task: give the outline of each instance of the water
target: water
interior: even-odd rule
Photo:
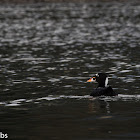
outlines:
[[[140,3],[134,1],[129,3],[109,2],[79,3],[57,3],[19,4],[4,4],[0,5],[0,79],[0,132],[8,134],[9,139],[35,139],[39,140],[48,139],[57,139],[88,140],[95,139],[99,140],[106,139],[140,139],[140,128],[139,124],[140,110],[140,54],[139,56],[140,48],[139,38],[140,36]],[[106,72],[109,76],[109,82],[117,93],[119,93],[118,97],[105,97],[93,98],[88,95],[92,92],[92,88],[98,85],[86,83],[86,80],[98,72]]]

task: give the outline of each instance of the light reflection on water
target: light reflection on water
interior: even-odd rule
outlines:
[[[79,100],[84,99],[88,99],[92,101],[97,100],[98,100],[98,99],[102,101],[102,100],[106,102],[115,101],[136,101],[136,102],[140,100],[140,95],[127,95],[119,94],[118,96],[114,97],[92,97],[89,95],[78,96],[76,95],[50,95],[46,97],[43,97],[35,99],[27,99],[29,100],[23,99],[19,99],[11,101],[5,102],[0,102],[0,105],[3,106],[3,105],[6,106],[19,106],[24,105],[25,101],[27,103],[39,103],[39,101],[44,100],[49,101],[58,100],[73,99]],[[68,88],[72,86],[66,86],[64,87],[68,87]]]
[[[8,132],[12,138],[23,139],[28,135],[28,139],[39,139],[37,132],[44,138],[50,139],[83,138],[109,138],[115,138],[115,139],[132,137],[132,139],[139,138],[139,127],[134,124],[138,124],[138,120],[135,116],[139,117],[139,101],[140,90],[139,86],[140,80],[139,47],[140,25],[139,12],[139,2],[123,3],[103,3],[98,2],[94,3],[52,3],[38,4],[0,5],[0,59],[0,86],[1,96],[0,100],[1,112],[1,120],[0,124],[3,130]],[[94,99],[89,96],[93,87],[98,86],[85,83],[87,79],[97,72],[105,72],[109,74],[109,82],[120,96],[114,98],[110,97],[103,97]],[[121,123],[125,127],[117,126]],[[23,130],[28,128],[28,133]],[[127,130],[123,128],[130,128]]]

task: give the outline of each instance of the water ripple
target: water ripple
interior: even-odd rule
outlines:
[[[140,101],[140,95],[131,95],[119,94],[118,96],[114,97],[105,96],[97,97],[93,97],[89,95],[85,95],[81,96],[77,95],[50,95],[48,96],[35,99],[17,99],[12,101],[4,102],[0,102],[0,105],[9,106],[9,107],[14,106],[20,106],[25,104],[26,103],[39,103],[41,101],[48,101],[61,100],[65,99],[65,101],[68,99],[72,99],[81,100],[86,99],[90,100],[94,102],[94,100],[102,100],[106,102],[119,101],[125,101],[123,102],[127,101],[125,102],[130,101],[136,101],[136,102]]]

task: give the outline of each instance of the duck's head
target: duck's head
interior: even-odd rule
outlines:
[[[96,74],[91,78],[88,80],[86,81],[89,82],[97,82],[99,84],[98,87],[107,87],[108,83],[108,78],[106,74],[107,73],[100,73]]]

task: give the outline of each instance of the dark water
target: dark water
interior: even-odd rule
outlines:
[[[140,139],[140,58],[140,3],[133,2],[129,3],[119,3],[115,2],[105,3],[74,3],[26,4],[16,5],[12,4],[6,5],[0,5],[0,132],[7,134],[10,139],[22,140],[47,140],[51,139],[58,140],[64,140],[68,139],[75,140],[99,140],[106,139],[110,140],[115,139]],[[105,72],[109,74],[109,82],[117,93],[119,93],[119,97],[106,97],[94,98],[88,97],[93,88],[98,85],[86,83],[87,79],[98,72]]]

